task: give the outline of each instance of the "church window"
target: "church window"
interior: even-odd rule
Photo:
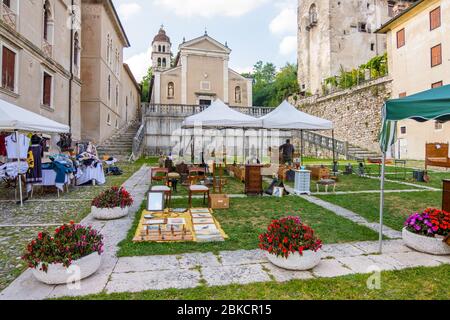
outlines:
[[[242,93],[241,91],[241,87],[239,86],[238,85],[235,89],[235,102],[237,103],[241,103],[242,99],[241,98]]]
[[[317,25],[318,19],[317,8],[315,4],[312,4],[309,11],[309,22],[310,26],[314,26]]]
[[[173,99],[174,97],[174,84],[173,82],[169,82],[168,86],[168,90],[167,95],[169,99]]]
[[[162,63],[162,62],[161,58],[158,58],[158,67],[161,67]]]
[[[47,41],[49,42],[51,38],[51,28],[52,24],[50,23],[51,21],[51,16],[50,5],[49,1],[45,1],[43,9],[44,13],[43,12],[44,17],[44,21],[43,38]]]
[[[163,51],[161,49],[161,45],[159,45],[158,48],[158,52],[159,52]]]
[[[166,59],[167,58],[163,58],[162,61],[162,67],[164,67],[165,68],[167,64]]]
[[[108,97],[108,101],[112,100],[111,99],[111,76],[108,76],[107,91]]]

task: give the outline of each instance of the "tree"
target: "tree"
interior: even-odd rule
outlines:
[[[147,74],[143,79],[141,82],[142,93],[141,94],[141,101],[144,102],[148,102],[150,99],[149,95],[150,93],[150,85],[153,73],[152,67],[149,67]]]
[[[285,99],[289,96],[298,92],[297,66],[289,63],[277,73],[276,66],[272,63],[263,63],[262,61],[258,61],[254,66],[252,74],[243,74],[243,76],[253,78],[253,106],[276,107]]]

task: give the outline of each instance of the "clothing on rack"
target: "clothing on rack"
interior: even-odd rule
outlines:
[[[7,156],[6,142],[5,138],[6,140],[7,135],[5,134],[0,134],[0,156]]]
[[[29,147],[31,139],[26,136],[22,134],[19,134],[17,139],[16,133],[13,134],[5,138],[6,143],[7,155],[8,159],[15,159],[19,158],[22,159],[26,159],[27,157]],[[18,152],[18,147],[20,150],[20,155]]]
[[[32,153],[34,160],[34,166],[30,168],[27,174],[27,182],[33,184],[37,184],[42,182],[42,160],[41,156],[42,152],[42,146],[39,144],[33,144],[30,148],[30,152]]]
[[[26,161],[22,161],[21,160],[20,165],[16,162],[11,162],[4,164],[0,166],[0,178],[4,178],[13,179],[17,177],[19,173],[21,174],[25,174],[28,170],[28,164]]]

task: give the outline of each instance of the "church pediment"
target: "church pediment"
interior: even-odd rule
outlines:
[[[180,46],[180,50],[187,49],[193,50],[210,51],[218,52],[228,54],[232,51],[227,47],[219,42],[208,36],[204,36],[184,43]]]

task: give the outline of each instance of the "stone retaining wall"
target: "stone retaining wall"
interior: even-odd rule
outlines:
[[[308,97],[295,101],[293,97],[289,97],[289,102],[296,106],[302,111],[323,118],[333,121],[335,126],[335,137],[339,140],[347,141],[352,145],[375,152],[379,152],[378,136],[381,128],[381,112],[384,102],[391,97],[392,86],[392,80],[388,77],[383,77],[353,88],[321,97],[317,96]],[[330,136],[332,133],[324,131],[319,133],[325,135]]]

